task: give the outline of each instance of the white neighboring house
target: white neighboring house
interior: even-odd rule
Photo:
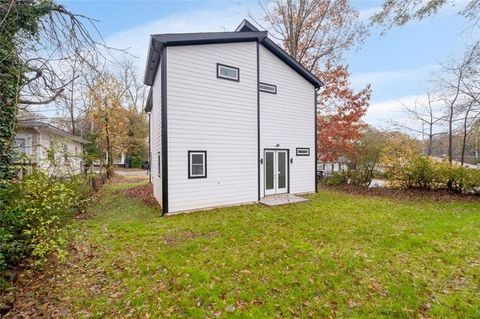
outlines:
[[[267,37],[269,32],[260,31],[245,19],[235,32],[193,33],[151,35],[150,45],[144,82],[151,87],[146,108],[150,121],[151,180],[155,196],[162,206],[164,213],[170,213],[257,202],[265,196],[286,193],[312,193],[316,191],[316,93],[323,83]]]
[[[71,134],[49,124],[34,120],[29,120],[25,121],[20,121],[15,139],[16,150],[18,154],[14,163],[21,164],[27,169],[27,173],[31,173],[33,170],[38,169],[45,171],[50,175],[55,175],[59,176],[64,175],[79,174],[83,172],[84,164],[83,159],[83,152],[84,144],[88,143],[82,138]]]

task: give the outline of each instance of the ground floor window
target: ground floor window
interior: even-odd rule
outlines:
[[[207,152],[205,151],[188,151],[188,177],[191,178],[206,178],[207,176],[207,171],[206,162]]]

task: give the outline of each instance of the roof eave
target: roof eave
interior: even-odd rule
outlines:
[[[160,60],[160,54],[164,47],[171,46],[203,44],[226,43],[241,42],[256,41],[260,42],[267,38],[269,32],[265,31],[260,31],[256,32],[226,32],[204,33],[176,34],[152,35],[150,45],[149,52],[147,60],[144,80],[144,84],[151,86],[153,84]]]

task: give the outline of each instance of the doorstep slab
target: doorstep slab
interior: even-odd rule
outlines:
[[[308,201],[308,199],[290,194],[281,194],[277,195],[270,195],[265,197],[260,200],[260,203],[269,206],[275,206],[288,204],[301,202]]]

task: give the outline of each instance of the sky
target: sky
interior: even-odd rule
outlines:
[[[349,66],[352,86],[358,90],[370,83],[372,87],[372,97],[371,104],[365,118],[367,123],[380,128],[389,128],[391,120],[404,119],[401,103],[409,105],[426,100],[425,90],[439,70],[439,64],[462,54],[468,42],[468,21],[457,14],[464,0],[449,0],[453,1],[436,15],[419,22],[412,22],[403,27],[393,28],[382,36],[377,28],[370,28],[370,34],[362,45],[349,51],[345,56],[343,63]],[[192,1],[128,0],[105,0],[101,1],[87,0],[70,0],[63,2],[67,8],[76,13],[82,14],[98,20],[97,26],[107,44],[117,48],[126,49],[134,56],[139,72],[143,75],[150,34],[165,33],[231,31],[245,18],[259,14],[258,1],[238,0]],[[361,19],[367,21],[369,16],[380,7],[382,1],[358,0],[351,3],[359,11]]]

